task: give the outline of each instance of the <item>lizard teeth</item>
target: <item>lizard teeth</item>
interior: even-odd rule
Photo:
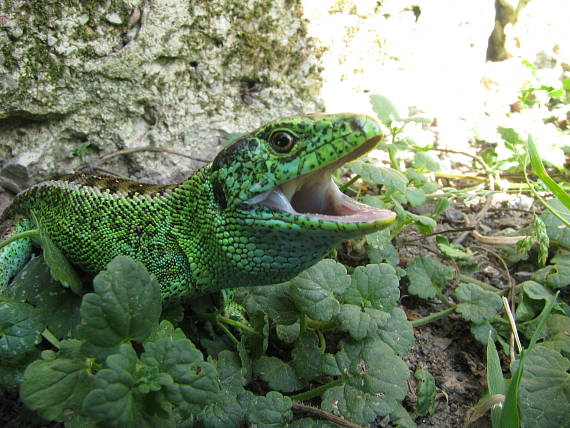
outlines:
[[[279,190],[279,188],[276,188],[257,195],[247,201],[247,204],[252,205],[263,205],[263,206],[276,209],[280,211],[287,212],[293,214],[298,214],[293,208],[289,200],[284,193]]]

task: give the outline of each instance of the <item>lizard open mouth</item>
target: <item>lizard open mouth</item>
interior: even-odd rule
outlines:
[[[361,203],[342,193],[332,178],[333,171],[348,162],[358,158],[372,149],[381,137],[375,135],[350,153],[318,169],[285,182],[268,191],[256,195],[245,202],[251,206],[263,206],[278,211],[298,216],[308,217],[340,223],[361,223],[390,224],[395,219],[395,215],[392,211],[375,208]]]

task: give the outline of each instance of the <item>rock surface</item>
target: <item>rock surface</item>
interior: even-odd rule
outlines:
[[[19,0],[7,0],[0,3],[0,168],[0,185],[14,192],[53,174],[70,172],[86,161],[92,163],[102,155],[126,148],[158,146],[211,160],[230,133],[243,133],[270,119],[320,109],[316,99],[320,84],[317,56],[307,36],[299,0],[221,0],[179,1],[112,0],[105,2],[58,1],[26,2]],[[167,154],[147,152],[114,158],[102,166],[114,172],[151,181],[172,182],[182,179],[201,166],[200,162]]]

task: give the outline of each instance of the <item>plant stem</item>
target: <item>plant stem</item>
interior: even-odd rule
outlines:
[[[244,331],[247,332],[251,334],[259,335],[259,332],[244,323],[220,315],[216,315],[215,320],[221,323],[224,323]]]
[[[496,293],[503,293],[507,290],[501,290],[489,284],[474,278],[465,274],[460,274],[460,280],[477,285],[486,290]]]
[[[344,192],[349,187],[360,178],[360,175],[356,175],[352,178],[346,183],[340,186],[340,190]]]
[[[307,328],[307,324],[308,318],[306,315],[302,314],[300,318],[300,333],[304,333],[305,332]]]
[[[222,330],[236,346],[239,344],[239,341],[224,324],[220,323],[218,323],[218,325]]]
[[[242,322],[231,319],[223,316],[209,313],[211,314],[198,314],[197,316],[200,318],[212,321],[212,322],[223,323],[227,324],[251,334],[259,335],[259,333],[251,327]]]
[[[412,327],[418,327],[429,323],[438,319],[443,318],[449,315],[454,312],[457,305],[454,305],[446,309],[438,312],[437,312],[425,317],[411,321]]]
[[[327,412],[321,409],[300,403],[294,402],[292,405],[292,410],[302,412],[316,416],[323,419],[328,420],[338,425],[348,428],[363,428],[361,425],[355,424],[329,412]]]
[[[436,294],[445,305],[449,307],[456,306],[451,303],[450,302],[440,289],[436,289]]]
[[[486,182],[489,180],[485,177],[476,176],[472,175],[458,174],[442,172],[438,171],[433,174],[438,178],[462,179],[466,179],[476,181],[482,182]]]
[[[33,230],[28,230],[14,235],[7,239],[1,242],[0,243],[0,249],[1,249],[6,246],[19,239],[30,238],[38,238],[39,236],[39,230],[37,229],[31,229]]]
[[[318,321],[307,317],[305,320],[306,327],[309,327],[316,330],[325,330],[333,328],[336,326],[336,322],[334,320],[326,321]]]
[[[340,385],[344,383],[344,378],[340,378],[320,386],[304,392],[290,396],[288,397],[294,401],[304,401],[309,400],[313,398],[321,396],[325,391],[335,386]]]

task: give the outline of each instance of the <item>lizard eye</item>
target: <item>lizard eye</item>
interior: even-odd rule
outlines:
[[[290,151],[294,145],[296,138],[290,133],[283,131],[279,131],[274,133],[270,137],[270,141],[271,147],[279,153],[286,153]]]

